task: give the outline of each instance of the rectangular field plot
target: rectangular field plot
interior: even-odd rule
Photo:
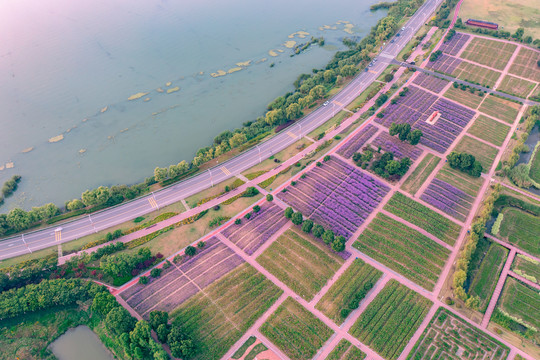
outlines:
[[[184,303],[171,314],[174,324],[178,324],[191,338],[196,339],[198,351],[194,358],[199,360],[220,359],[241,337],[254,323],[281,295],[282,291],[248,264],[245,263],[235,269],[226,276],[206,288],[204,292],[200,292]]]
[[[465,34],[461,33],[455,33],[453,37],[448,41],[443,42],[438,49],[443,52],[450,55],[455,56],[458,54],[461,49],[469,39],[470,35]]]
[[[260,328],[260,332],[289,357],[293,360],[307,360],[312,358],[333,333],[333,331],[321,321],[295,301],[289,297],[283,303]]]
[[[521,254],[517,254],[517,255],[512,266],[512,270],[516,273],[531,281],[535,283],[540,284],[540,262]]]
[[[366,354],[362,352],[362,351],[345,339],[342,339],[335,347],[332,351],[326,358],[325,360],[362,360],[366,358]]]
[[[379,212],[376,217],[363,232],[353,246],[370,257],[383,264],[429,290],[433,289],[445,264],[450,252],[445,248],[429,238],[399,222]]]
[[[475,37],[469,44],[461,55],[462,58],[470,60],[499,70],[503,70],[512,56],[517,47],[515,44]]]
[[[136,284],[121,293],[121,297],[133,308],[145,318],[151,310],[160,310],[170,312],[189,298],[212,283],[225,275],[241,264],[244,260],[223,244],[216,238],[212,238],[206,242],[206,246],[196,255],[179,264],[171,266],[159,278],[153,279],[146,285]]]
[[[426,67],[435,71],[452,75],[453,73],[463,61],[461,59],[451,56],[445,54],[441,54],[435,62],[429,61]]]
[[[459,79],[478,84],[492,88],[495,84],[501,75],[501,73],[499,72],[482,66],[476,65],[466,61],[462,61],[452,74]]]
[[[349,332],[363,343],[367,345],[386,359],[391,360],[397,359],[427,314],[433,302],[391,279],[360,316]]]
[[[444,93],[444,97],[455,101],[461,104],[473,109],[477,109],[478,107],[484,99],[483,93],[478,92],[472,93],[467,90],[463,90],[459,88],[452,86]],[[480,93],[483,96],[479,96]]]
[[[504,264],[508,255],[508,250],[500,245],[492,243],[489,248],[473,278],[469,288],[468,294],[472,296],[478,296],[480,300],[479,310],[484,313],[494,291]]]
[[[439,172],[437,173],[436,178],[441,180],[459,189],[469,195],[475,198],[484,181],[482,177],[476,178],[462,172],[458,170],[452,169],[449,165],[445,164]]]
[[[280,192],[277,196],[296,210],[301,212],[303,216],[312,220],[326,229],[330,229],[337,235],[342,235],[348,239],[378,205],[389,190],[386,185],[367,174],[332,156],[330,161],[323,162],[321,166],[315,167],[306,174],[305,178],[300,178],[295,185],[288,186],[285,192]]]
[[[506,240],[511,243],[535,256],[540,256],[539,236],[540,232],[540,217],[513,207],[508,207],[503,210],[504,217],[501,224],[498,238]]]
[[[302,236],[294,230],[290,229],[284,233],[274,242],[257,258],[257,262],[263,266],[271,273],[288,286],[296,293],[309,301],[314,297],[344,262],[342,258],[332,252],[322,244]]]
[[[474,116],[475,112],[462,106],[443,98],[439,99],[434,95],[414,86],[410,86],[408,92],[403,96],[397,96],[396,103],[388,105],[385,111],[383,118],[376,118],[375,121],[388,128],[393,123],[409,123],[413,129],[420,129],[423,134],[419,142],[441,153],[444,153],[463,129]],[[434,112],[438,112],[440,116],[433,125],[426,122]]]
[[[540,56],[540,52],[523,47],[522,47],[510,68],[509,73],[516,75],[533,80],[533,81],[540,82],[540,69],[537,65],[537,62]]]
[[[498,90],[507,93],[523,98],[527,98],[536,85],[537,84],[520,78],[518,78],[510,75],[506,75],[503,80],[498,87]]]
[[[380,147],[384,152],[392,152],[395,158],[400,159],[407,157],[414,161],[418,159],[422,153],[422,149],[416,146],[410,144],[406,142],[402,141],[396,136],[391,136],[387,131],[383,131],[371,142],[376,148]]]
[[[484,171],[482,172],[488,173],[491,166],[498,152],[496,148],[481,142],[475,139],[465,135],[461,139],[458,143],[453,150],[459,152],[465,152],[470,154],[474,154],[475,158],[482,164]]]
[[[411,174],[410,174],[401,187],[401,189],[413,195],[415,195],[422,185],[437,166],[441,159],[438,157],[430,153],[428,153],[417,166]]]
[[[499,98],[495,96],[487,96],[487,97],[478,110],[492,117],[499,119],[508,123],[512,124],[516,118],[519,112],[521,105],[508,100]]]
[[[500,319],[504,317],[504,313],[507,313],[506,318],[511,316],[522,320],[521,323],[528,328],[540,329],[540,295],[539,291],[528,286],[511,277],[507,277],[501,297],[498,303],[498,307],[494,313],[492,319],[495,323],[500,323]],[[537,339],[539,337],[537,332],[534,332]],[[501,315],[501,309],[503,312]]]
[[[480,115],[474,122],[472,126],[468,129],[468,133],[469,133],[479,138],[489,142],[497,146],[501,146],[503,143],[510,129],[510,127],[490,118],[483,115]]]
[[[337,153],[341,155],[346,158],[350,158],[354,153],[359,151],[364,145],[378,130],[374,125],[368,124],[361,130],[345,143],[337,150]]]
[[[459,225],[447,218],[406,196],[401,193],[396,192],[392,198],[385,205],[384,209],[421,228],[448,244],[453,245],[459,236],[461,229]]]
[[[487,334],[476,328],[471,326],[461,318],[441,307],[438,310],[406,359],[409,360],[446,359],[448,360],[477,359],[505,360],[509,354],[510,349]]]
[[[471,208],[474,201],[474,198],[463,191],[455,187],[450,184],[436,178],[435,178],[426,189],[421,196],[422,200],[431,205],[451,216],[463,222],[464,222]]]
[[[420,86],[426,89],[436,93],[440,93],[449,82],[449,81],[432,76],[428,75],[424,73],[419,73],[413,81],[413,84]]]
[[[339,325],[346,319],[350,312],[357,308],[359,303],[367,294],[383,273],[359,259],[355,259],[352,263],[339,278],[330,288],[315,306],[319,310]]]
[[[250,256],[275,233],[287,223],[288,219],[284,217],[282,208],[272,203],[267,202],[262,205],[260,212],[253,212],[251,219],[241,219],[241,224],[232,224],[221,233],[234,243]]]

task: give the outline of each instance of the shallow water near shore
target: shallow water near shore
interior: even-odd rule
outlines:
[[[58,360],[112,360],[113,358],[112,354],[107,350],[98,337],[89,327],[83,325],[70,329],[56,340],[49,346],[50,349]]]
[[[52,201],[60,206],[66,201],[80,196],[83,191],[100,185],[133,184],[151,175],[155,166],[167,166],[185,159],[189,161],[200,147],[206,146],[222,131],[234,128],[263,114],[268,102],[294,88],[292,84],[298,75],[324,66],[338,49],[344,49],[340,39],[352,36],[364,36],[386,11],[369,12],[369,6],[377,1],[338,0],[334,2],[299,0],[293,2],[281,0],[271,2],[236,0],[225,2],[212,0],[194,1],[131,1],[123,0],[80,2],[61,0],[7,0],[0,5],[0,165],[0,183],[17,173],[23,176],[16,194],[6,199],[0,213],[15,207],[27,209]],[[325,48],[314,46],[302,54],[292,57],[291,42],[304,43],[312,36],[325,36]]]

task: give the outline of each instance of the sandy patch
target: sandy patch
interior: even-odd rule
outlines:
[[[60,141],[64,139],[64,135],[62,134],[55,136],[49,139],[49,143],[55,143]]]
[[[205,72],[201,71],[197,74],[200,75],[201,75],[201,76],[205,74],[203,73]]]
[[[172,82],[168,82],[164,85],[167,87],[171,86]]]
[[[230,69],[226,72],[229,74],[242,70],[242,67],[235,67]]]
[[[335,23],[337,24],[348,24],[351,22],[344,20],[340,20]]]
[[[267,61],[267,58],[263,58],[261,59],[256,62],[257,64],[262,63]]]
[[[31,152],[34,148],[35,147],[30,147],[25,149],[24,150],[23,148],[22,153],[26,153]]]
[[[66,130],[66,133],[68,133],[72,130],[76,128],[77,126],[76,125]]]
[[[292,48],[296,45],[296,41],[289,40],[284,43],[284,46],[290,49],[291,48]]]
[[[276,51],[272,50],[269,50],[268,53],[270,56],[275,57],[279,55]]]
[[[311,35],[308,32],[304,31],[298,31],[296,32],[289,35],[288,34],[288,38],[292,39],[293,38],[296,36],[298,36],[300,38],[304,38],[309,35]]]
[[[82,118],[82,122],[84,122],[88,121],[88,118],[84,118],[83,120]]]
[[[179,91],[180,89],[180,87],[176,86],[176,87],[168,89],[167,92],[167,94],[173,93]]]
[[[151,100],[152,99],[148,97],[146,98],[142,101],[147,102]]]
[[[128,99],[129,101],[139,99],[147,95],[149,93],[147,92],[141,92],[137,93],[133,95],[131,95]]]
[[[344,31],[350,34],[354,34],[353,30],[354,26],[353,24],[347,23],[349,24],[345,24]]]
[[[107,111],[108,110],[108,106],[106,106],[99,111],[102,113],[103,113]]]
[[[155,90],[159,93],[164,93],[164,90],[162,88],[158,88]]]
[[[129,128],[126,128],[122,130],[121,129],[120,133],[123,133],[129,130]]]
[[[88,150],[86,149],[81,149],[78,151],[80,155],[81,154],[82,154],[86,152]]]
[[[211,76],[215,78],[218,77],[223,76],[227,74],[228,73],[223,70],[217,70],[219,71],[210,74]]]
[[[251,60],[247,60],[249,61],[241,62],[236,63],[237,66],[242,67],[246,67],[250,65],[251,64]]]
[[[5,168],[8,169],[14,168],[14,164],[13,162],[9,162],[5,164]]]
[[[279,49],[277,49],[278,52],[283,53],[284,51],[285,50]]]
[[[319,30],[323,31],[328,30],[337,30],[337,26],[324,25],[320,27],[319,26]]]
[[[5,166],[3,165],[0,166],[0,171],[3,171],[5,168]]]

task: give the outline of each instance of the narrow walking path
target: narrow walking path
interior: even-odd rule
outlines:
[[[540,291],[540,284],[535,283],[528,279],[527,279],[511,270],[508,272],[508,276],[510,276],[528,285],[529,286],[534,288]]]

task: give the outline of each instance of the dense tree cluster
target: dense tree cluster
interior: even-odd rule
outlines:
[[[407,123],[398,124],[396,123],[392,123],[389,129],[389,133],[391,136],[398,135],[398,138],[402,141],[408,141],[412,145],[417,145],[419,142],[422,135],[422,130],[418,129],[411,131],[411,126]]]
[[[412,162],[410,158],[406,157],[400,160],[394,160],[394,156],[392,152],[386,152],[377,159],[372,162],[371,169],[374,172],[378,175],[384,178],[399,178],[406,174]]]
[[[13,175],[11,179],[7,180],[3,185],[1,190],[0,199],[0,205],[4,203],[4,198],[11,195],[16,190],[21,179],[21,175]]]
[[[453,168],[457,169],[470,175],[474,177],[480,177],[483,170],[482,164],[478,161],[477,161],[473,155],[463,152],[458,152],[454,151],[447,155],[448,164]]]

